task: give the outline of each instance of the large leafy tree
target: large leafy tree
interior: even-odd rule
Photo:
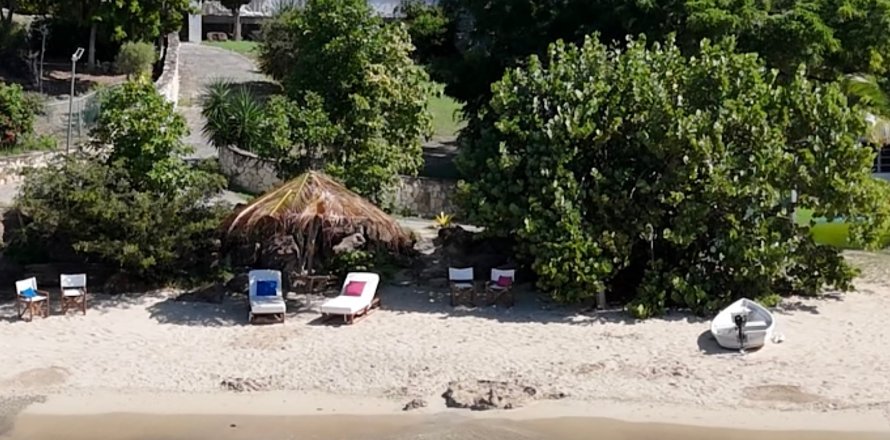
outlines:
[[[885,58],[890,49],[890,0],[727,1],[721,0],[670,0],[666,1],[614,0],[595,1],[581,0],[550,1],[546,0],[493,0],[482,2],[471,0],[442,0],[442,9],[449,18],[454,50],[444,62],[436,63],[436,76],[447,80],[446,92],[474,108],[485,103],[490,95],[489,85],[503,74],[504,70],[522,63],[530,54],[544,55],[548,44],[558,39],[576,43],[592,32],[597,32],[603,43],[623,42],[627,35],[645,34],[650,41],[660,41],[672,34],[676,34],[677,44],[690,53],[696,51],[701,39],[719,40],[724,37],[736,37],[739,51],[757,52],[769,67],[778,68],[787,77],[793,76],[800,63],[807,63],[808,76],[828,80],[834,80],[838,73],[884,73],[890,65]]]
[[[348,187],[379,202],[400,173],[415,174],[422,160],[421,142],[431,131],[431,118],[426,108],[430,88],[427,74],[410,58],[413,48],[406,30],[399,24],[388,24],[374,14],[365,0],[309,0],[304,8],[285,11],[270,28],[283,39],[270,42],[268,35],[261,47],[261,63],[270,75],[281,81],[287,94],[297,105],[310,109],[302,120],[304,133],[317,133],[323,137],[331,136],[330,124],[337,127],[335,139],[328,146],[322,162],[327,172],[342,180]],[[317,130],[304,126],[316,121],[325,125]],[[292,62],[285,64],[278,63],[278,57],[283,55]]]
[[[856,219],[852,234],[859,243],[873,244],[887,220],[885,187],[869,175],[874,152],[858,143],[864,124],[861,112],[850,107],[838,84],[814,84],[800,69],[781,84],[756,56],[737,54],[733,45],[703,42],[695,57],[686,57],[672,40],[648,47],[645,40],[629,40],[624,50],[609,50],[593,35],[579,47],[559,42],[551,46],[546,61],[531,56],[524,68],[511,69],[492,88],[493,97],[460,161],[466,175],[475,177],[461,188],[470,220],[485,227],[489,234],[517,237],[517,251],[539,276],[539,286],[561,300],[574,302],[608,290],[630,302],[630,310],[641,317],[660,313],[668,305],[687,306],[698,312],[712,310],[739,296],[760,297],[776,293],[815,293],[825,285],[848,289],[852,274],[837,249],[815,245],[806,228],[793,222],[795,203],[814,209],[818,217]]]

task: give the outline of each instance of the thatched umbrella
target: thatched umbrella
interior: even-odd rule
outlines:
[[[335,237],[359,231],[370,241],[398,251],[411,245],[411,238],[397,221],[376,206],[325,174],[314,171],[309,171],[264,194],[228,217],[223,224],[225,235],[230,238],[254,236],[258,233],[263,235],[292,234],[300,249],[300,270],[311,270],[317,245],[330,246]]]

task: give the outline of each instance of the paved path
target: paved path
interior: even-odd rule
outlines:
[[[225,80],[234,83],[247,83],[253,85],[260,83],[268,83],[269,79],[259,72],[253,60],[231,51],[210,46],[192,43],[182,43],[180,51],[180,73],[179,110],[186,117],[190,132],[185,141],[195,149],[192,158],[207,158],[217,156],[217,151],[201,133],[204,121],[200,113],[200,102],[206,86],[217,80]]]

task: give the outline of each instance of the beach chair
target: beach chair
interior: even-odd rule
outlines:
[[[344,323],[351,324],[366,316],[382,304],[377,294],[380,278],[378,274],[365,272],[353,272],[346,275],[340,295],[325,302],[320,309],[324,319],[329,319],[338,316],[343,316]]]
[[[515,281],[515,270],[492,269],[490,280],[487,284],[486,288],[487,296],[487,305],[493,305],[497,304],[509,307],[513,307],[514,303],[512,288]]]
[[[32,277],[24,280],[20,280],[16,282],[16,311],[18,319],[24,319],[24,315],[28,313],[28,321],[33,320],[34,314],[46,318],[49,313],[49,293],[37,289],[37,285],[36,278]]]
[[[249,279],[249,302],[250,308],[248,317],[249,323],[255,323],[257,318],[264,317],[272,318],[274,322],[285,323],[286,306],[283,295],[282,286],[282,275],[280,271],[274,270],[253,270],[248,273]]]
[[[451,303],[452,307],[464,304],[472,305],[474,300],[475,291],[474,276],[474,270],[472,267],[466,268],[450,268],[448,270],[450,290],[451,290]]]
[[[86,310],[87,282],[87,278],[86,274],[60,274],[61,303],[62,313],[65,314],[70,310],[80,310],[85,315]]]

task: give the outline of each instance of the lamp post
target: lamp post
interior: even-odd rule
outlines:
[[[78,47],[74,54],[71,57],[72,64],[71,79],[71,85],[69,99],[69,115],[67,132],[66,143],[66,155],[69,153],[70,149],[72,125],[73,121],[73,103],[75,91],[76,67],[76,63],[82,56],[85,49]]]

